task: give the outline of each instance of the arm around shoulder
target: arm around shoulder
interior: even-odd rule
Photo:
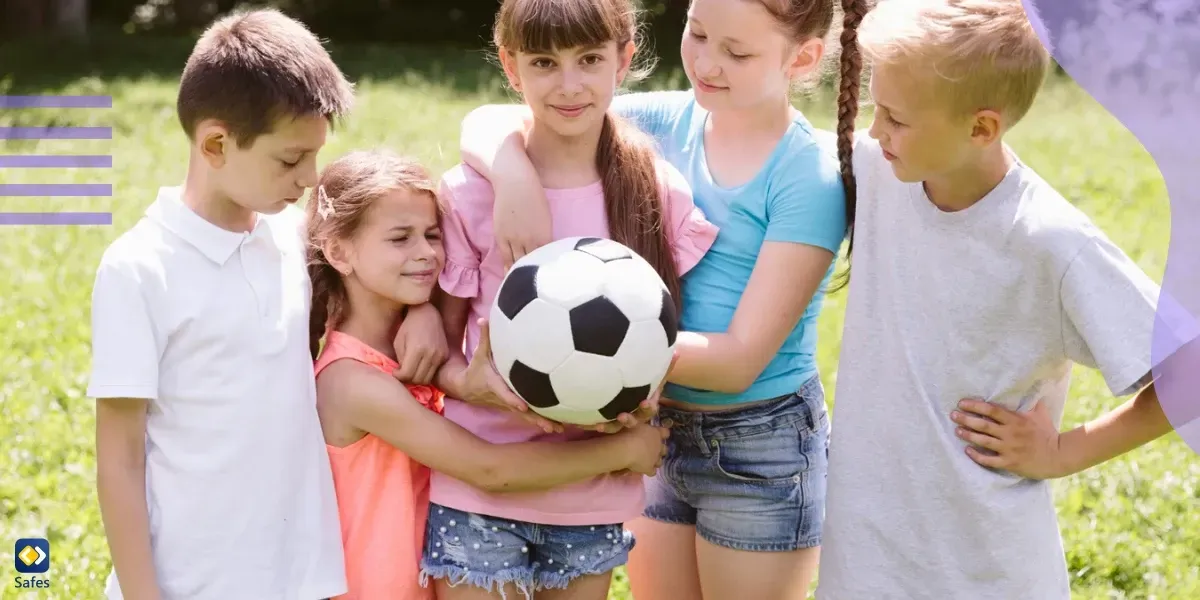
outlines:
[[[511,166],[503,161],[517,159],[514,163],[518,166],[524,165],[515,154],[524,154],[524,137],[532,121],[532,112],[523,104],[502,105],[498,104],[487,104],[473,110],[462,120],[460,138],[460,151],[464,162],[488,178],[498,173],[505,173],[497,166]]]

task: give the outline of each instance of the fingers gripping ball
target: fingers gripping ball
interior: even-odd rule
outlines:
[[[536,412],[555,421],[585,426],[611,421],[623,412],[632,413],[659,385],[669,369],[678,326],[674,304],[661,278],[648,262],[622,244],[603,238],[577,237],[558,240],[541,247],[518,260],[502,282],[490,313],[490,339],[495,367],[510,387]]]

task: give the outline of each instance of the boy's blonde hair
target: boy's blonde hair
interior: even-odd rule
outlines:
[[[1022,119],[1031,107],[1044,81],[1050,65],[1049,52],[1038,37],[1021,0],[882,0],[863,20],[858,33],[863,55],[873,65],[903,66],[917,76],[928,78],[934,96],[947,102],[949,108],[960,115],[983,109],[998,110],[1005,118],[1005,126],[1010,127]]]

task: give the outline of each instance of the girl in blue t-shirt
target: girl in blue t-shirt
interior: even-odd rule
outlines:
[[[854,32],[867,8],[864,0],[845,0],[837,137],[817,131],[789,102],[789,89],[798,80],[818,72],[834,17],[833,0],[692,0],[680,53],[692,90],[631,94],[617,98],[612,108],[655,138],[663,155],[688,178],[698,207],[721,229],[714,246],[684,280],[678,359],[661,400],[659,421],[671,430],[670,452],[657,476],[649,481],[645,518],[630,525],[639,540],[627,566],[633,593],[640,600],[687,598],[804,598],[817,565],[822,525],[829,423],[816,361],[816,322],[836,257],[854,219],[854,198],[850,151],[858,98],[860,67]],[[495,236],[509,263],[553,238],[542,185],[524,150],[523,132],[530,115],[524,106],[486,106],[473,111],[463,123],[462,159],[491,180],[496,193]],[[586,102],[586,90],[561,90],[573,102]]]

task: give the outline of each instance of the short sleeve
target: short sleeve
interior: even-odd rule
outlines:
[[[92,370],[87,395],[93,398],[139,398],[153,400],[158,398],[160,361],[165,347],[165,335],[156,327],[153,308],[148,300],[148,272],[132,261],[113,259],[107,253],[96,273],[91,301],[91,336]]]
[[[658,165],[659,175],[663,190],[662,196],[666,201],[666,220],[670,230],[669,234],[675,260],[681,275],[688,272],[699,262],[714,243],[718,232],[717,226],[709,221],[700,209],[695,205],[690,187],[681,173],[667,162],[660,160]]]
[[[837,254],[846,235],[847,224],[844,189],[836,157],[829,154],[820,144],[813,143],[793,152],[776,166],[768,192],[766,211],[767,224],[764,241],[801,243],[826,249]]]
[[[1137,392],[1148,383],[1154,363],[1152,356],[1168,356],[1185,343],[1196,337],[1196,323],[1178,322],[1168,331],[1160,330],[1158,335],[1170,338],[1167,349],[1162,347],[1155,338],[1159,288],[1138,266],[1110,241],[1101,235],[1095,235],[1076,255],[1065,272],[1061,286],[1063,341],[1067,356],[1071,361],[1100,370],[1111,392],[1118,397]]]
[[[691,96],[691,92],[673,91],[655,91],[624,94],[614,97],[611,107],[617,115],[629,122],[661,144],[669,134],[689,103]]]
[[[460,201],[457,195],[467,184],[457,177],[455,171],[450,171],[442,178],[439,185],[439,195],[443,207],[442,216],[443,245],[445,252],[445,264],[439,276],[439,284],[443,291],[453,296],[461,298],[474,298],[480,294],[480,272],[481,256],[472,243],[468,218],[471,207]]]

